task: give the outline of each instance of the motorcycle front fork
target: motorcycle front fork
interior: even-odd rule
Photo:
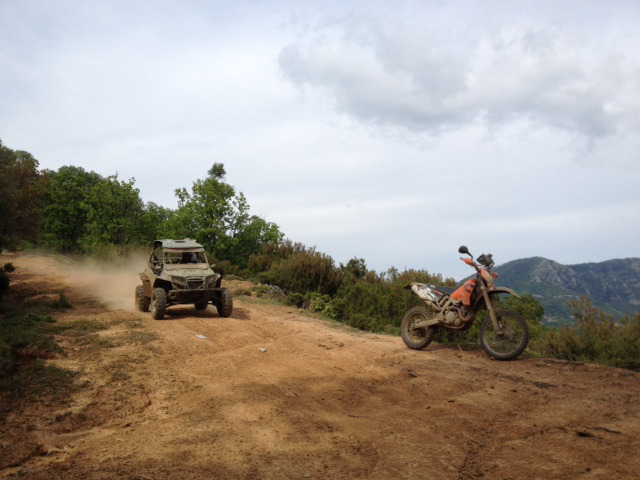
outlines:
[[[495,305],[492,298],[488,294],[486,287],[483,284],[481,287],[482,294],[485,301],[485,305],[486,305],[489,312],[490,317],[493,324],[495,333],[497,337],[502,337],[504,333],[500,324],[497,318]]]

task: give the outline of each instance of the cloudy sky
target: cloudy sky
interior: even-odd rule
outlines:
[[[45,169],[73,164],[105,175],[118,174],[121,179],[134,178],[144,200],[175,208],[175,188],[188,187],[216,162],[225,164],[228,182],[245,194],[254,213],[279,225],[286,236],[331,255],[338,263],[362,256],[374,270],[421,268],[458,279],[471,272],[458,260],[457,247],[465,243],[473,253],[492,252],[497,263],[538,255],[569,264],[640,255],[640,1],[539,0],[417,1],[142,1],[0,0],[0,140],[10,148],[30,151]]]

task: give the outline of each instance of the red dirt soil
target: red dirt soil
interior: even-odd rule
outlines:
[[[12,290],[25,300],[44,295],[54,298],[63,291],[74,307],[57,316],[59,322],[94,320],[107,326],[90,347],[71,336],[57,338],[66,352],[47,362],[79,372],[76,389],[62,402],[34,401],[16,408],[2,422],[0,437],[0,478],[57,479],[305,479],[309,478],[432,479],[640,479],[640,374],[620,369],[531,358],[508,362],[493,361],[480,351],[462,351],[435,345],[422,352],[407,349],[399,337],[364,333],[303,314],[296,309],[238,294],[249,285],[241,282],[225,282],[235,292],[232,318],[220,318],[213,306],[201,313],[189,306],[170,307],[164,321],[154,321],[148,313],[134,312],[134,287],[139,281],[134,271],[81,270],[48,257],[4,255],[0,260],[18,267],[12,278]]]

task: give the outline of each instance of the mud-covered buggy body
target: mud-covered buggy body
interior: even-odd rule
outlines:
[[[162,320],[168,307],[177,304],[193,304],[197,310],[205,310],[209,304],[215,305],[220,316],[227,317],[231,315],[233,306],[231,293],[228,289],[221,286],[222,275],[213,271],[209,264],[203,247],[192,239],[172,240],[154,240],[152,251],[149,257],[147,267],[140,275],[143,284],[136,287],[135,300],[137,309],[141,311],[151,311],[153,318]]]

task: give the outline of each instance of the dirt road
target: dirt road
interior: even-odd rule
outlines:
[[[235,308],[232,318],[220,319],[212,306],[202,313],[186,307],[171,307],[164,321],[154,321],[150,315],[106,306],[132,304],[136,277],[100,274],[92,280],[66,274],[50,277],[54,260],[14,256],[1,258],[19,267],[14,277],[13,289],[24,297],[65,292],[74,307],[59,316],[60,323],[89,319],[104,326],[88,346],[68,337],[58,339],[67,352],[48,362],[81,372],[77,381],[83,387],[71,394],[66,405],[34,404],[7,417],[0,438],[0,478],[57,479],[254,479],[359,478],[384,479],[634,479],[640,477],[640,374],[624,370],[530,358],[511,362],[494,362],[482,353],[435,346],[421,353],[406,349],[399,337],[362,333],[301,314],[297,309],[271,304],[251,297],[234,295]],[[112,292],[94,301],[107,277],[127,294]],[[247,286],[229,281],[232,290]]]

